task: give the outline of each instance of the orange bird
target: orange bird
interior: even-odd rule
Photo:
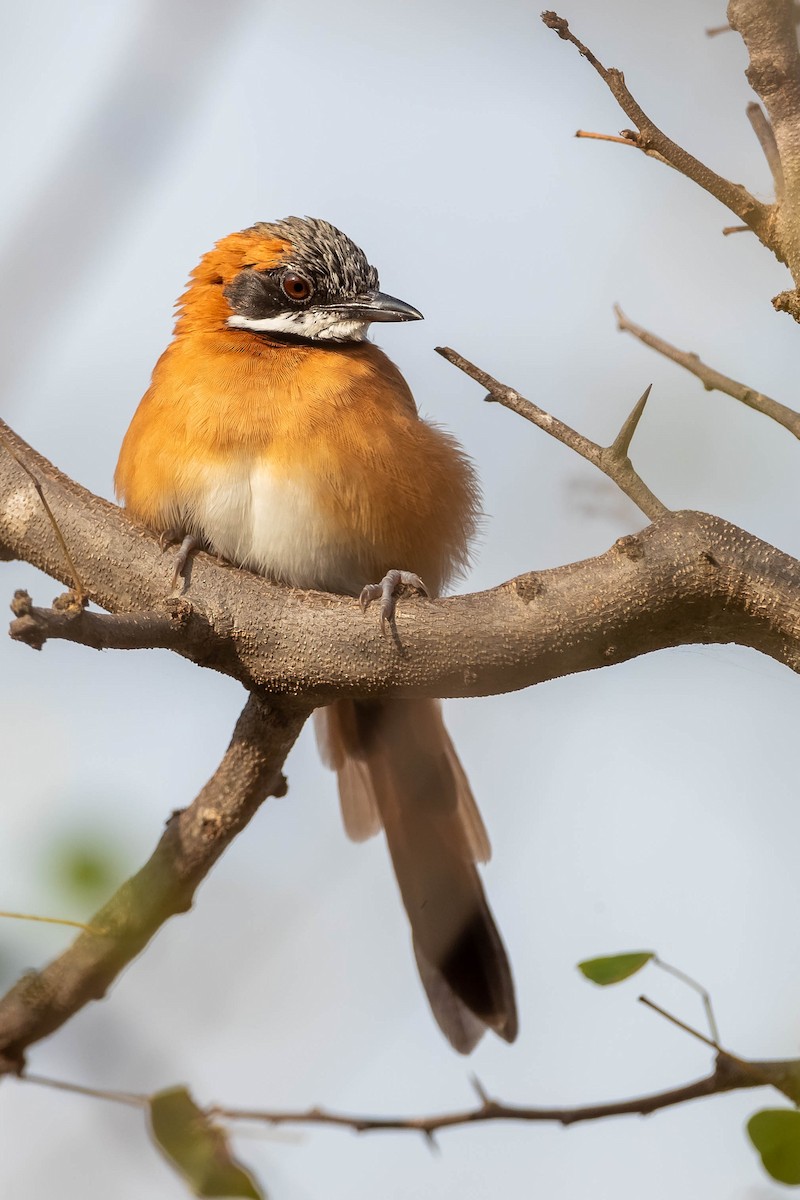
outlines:
[[[381,621],[391,620],[397,592],[410,585],[435,597],[466,565],[480,497],[472,466],[452,436],[420,419],[411,392],[397,368],[366,336],[371,322],[420,320],[417,309],[379,291],[378,274],[355,243],[326,221],[292,217],[226,236],[199,262],[179,303],[174,339],[160,359],[124,440],[115,477],[116,491],[133,517],[180,545],[177,572],[197,546],[287,586],[360,596],[362,605],[381,599]],[[488,1027],[510,1042],[517,1036],[517,1019],[511,970],[474,864],[490,855],[486,831],[435,700],[338,701],[317,713],[318,740],[324,760],[336,771],[345,826],[350,837],[363,840],[383,827],[411,928],[417,965],[435,1017],[455,1049],[469,1053]]]

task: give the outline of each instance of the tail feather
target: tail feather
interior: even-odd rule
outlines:
[[[321,746],[326,761],[337,770],[346,829],[359,839],[383,825],[402,898],[410,920],[419,972],[436,1019],[454,1047],[464,1053],[472,1049],[487,1026],[510,1042],[517,1036],[517,1016],[509,964],[474,863],[489,856],[489,841],[466,778],[445,729],[438,704],[432,701],[339,702],[324,712]]]

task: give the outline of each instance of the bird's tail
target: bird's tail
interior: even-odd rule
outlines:
[[[487,1027],[511,1043],[517,1035],[517,1018],[513,982],[506,952],[490,911],[474,862],[489,858],[489,841],[466,777],[445,728],[438,702],[430,700],[363,701],[338,701],[317,714],[317,735],[324,761],[337,771],[344,822],[349,835],[359,841],[384,828],[402,898],[410,921],[418,970],[438,1024],[455,1049],[465,1054],[472,1050]]]

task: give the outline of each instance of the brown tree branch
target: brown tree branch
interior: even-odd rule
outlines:
[[[187,644],[187,630],[194,611],[186,598],[167,598],[162,609],[152,612],[138,612],[119,614],[94,613],[81,609],[42,608],[33,606],[28,592],[16,591],[11,607],[15,617],[9,628],[10,639],[40,650],[48,639],[64,640],[98,650],[113,649],[169,649],[181,651]]]
[[[379,1132],[414,1132],[431,1139],[443,1129],[500,1121],[532,1123],[557,1123],[563,1126],[627,1115],[647,1115],[697,1099],[739,1090],[770,1086],[790,1097],[796,1093],[795,1081],[800,1073],[800,1060],[743,1060],[722,1051],[717,1055],[715,1069],[711,1074],[689,1084],[624,1101],[569,1107],[536,1107],[512,1104],[490,1097],[478,1081],[472,1080],[480,1102],[472,1108],[425,1116],[401,1116],[379,1117],[334,1112],[318,1107],[305,1110],[245,1109],[214,1105],[204,1109],[204,1115],[213,1120],[258,1122],[269,1125],[316,1125],[346,1128],[358,1133]],[[21,1081],[140,1108],[145,1107],[150,1099],[147,1095],[91,1087],[24,1073],[20,1077]]]
[[[638,133],[631,130],[624,130],[618,135],[610,135],[578,129],[575,134],[576,138],[597,140],[619,144],[627,145],[664,164],[671,167],[672,165],[663,155],[654,149],[645,147],[642,143]]]
[[[271,1125],[331,1125],[349,1128],[359,1133],[397,1131],[418,1132],[430,1138],[443,1129],[495,1121],[510,1121],[558,1123],[563,1126],[627,1115],[645,1115],[696,1099],[739,1089],[770,1085],[771,1080],[748,1070],[723,1054],[718,1057],[716,1068],[712,1074],[687,1085],[630,1100],[573,1107],[534,1107],[510,1104],[489,1097],[480,1088],[478,1106],[454,1112],[414,1117],[375,1117],[338,1113],[319,1108],[302,1111],[238,1109],[215,1106],[208,1110],[208,1116],[235,1121],[256,1121]],[[755,1067],[773,1069],[774,1063],[754,1063]]]
[[[241,681],[248,689],[301,698],[313,707],[341,696],[479,696],[511,691],[567,674],[599,668],[663,648],[694,643],[734,642],[754,648],[797,670],[800,665],[800,568],[795,560],[740,529],[708,514],[676,513],[661,518],[636,537],[625,538],[597,558],[517,578],[486,592],[436,601],[406,600],[397,609],[400,646],[380,636],[378,621],[362,614],[353,599],[287,589],[199,554],[193,562],[189,591],[192,606],[175,652]],[[154,535],[134,525],[121,510],[85,491],[16,439],[46,489],[52,510],[76,560],[89,598],[115,613],[152,612],[162,607],[171,571]],[[57,578],[71,582],[62,551],[29,480],[0,449],[0,554],[29,562]]]
[[[680,350],[669,343],[630,320],[617,304],[614,308],[618,330],[630,333],[644,344],[683,367],[700,380],[706,391],[720,391],[777,422],[796,437],[800,439],[800,413],[761,393],[718,372],[701,361],[697,354]]]
[[[537,426],[590,462],[615,482],[645,515],[653,519],[666,515],[669,510],[647,487],[632,467],[628,454],[630,443],[643,412],[650,390],[649,386],[628,417],[615,441],[609,447],[603,447],[591,441],[493,377],[450,348],[436,347],[437,353],[487,389],[486,401],[499,403]]]
[[[754,231],[765,246],[782,259],[782,250],[774,235],[772,207],[761,203],[741,185],[732,182],[717,174],[665,135],[644,112],[627,87],[622,72],[615,68],[606,68],[587,47],[573,35],[566,20],[552,11],[542,13],[542,21],[561,38],[573,44],[604,81],[622,109],[634,123],[639,134],[631,137],[639,148],[648,153],[654,152],[675,169],[701,187],[731,210]]]
[[[729,0],[728,18],[731,25],[743,38],[749,54],[748,81],[765,106],[775,144],[774,156],[778,162],[783,183],[781,201],[776,208],[775,237],[794,279],[796,287],[800,289],[800,53],[795,29],[796,9],[791,0]],[[784,299],[781,308],[799,319],[788,300]]]
[[[96,933],[84,933],[61,955],[41,971],[27,973],[0,1001],[0,1073],[18,1073],[23,1067],[26,1048],[58,1028],[89,1001],[102,998],[121,970],[138,954],[169,917],[190,909],[197,887],[233,839],[246,826],[266,797],[286,792],[281,767],[310,709],[284,700],[274,704],[251,695],[239,719],[229,747],[217,771],[189,807],[173,814],[152,857],[137,874],[128,880],[90,922]]]

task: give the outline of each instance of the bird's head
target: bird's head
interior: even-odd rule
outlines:
[[[363,340],[371,322],[421,320],[422,314],[413,307],[379,290],[378,274],[359,247],[334,226],[320,219],[289,217],[273,223],[261,223],[222,239],[193,272],[189,287],[179,303],[179,330],[228,327],[281,338],[331,342],[354,342]]]

